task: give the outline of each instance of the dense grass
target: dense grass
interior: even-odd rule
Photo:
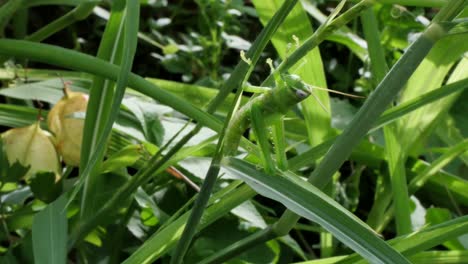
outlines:
[[[0,148],[1,242],[0,263],[357,263],[468,263],[466,248],[468,189],[467,124],[465,106],[468,84],[467,35],[466,28],[467,0],[410,1],[298,1],[166,1],[119,1],[12,0],[0,2],[0,81],[0,127],[3,134]],[[280,74],[296,74],[310,89],[311,95],[296,105],[283,103],[284,96],[300,96]],[[323,91],[328,87],[342,93],[352,93],[361,99]],[[40,158],[57,156],[63,158],[41,163]],[[282,92],[278,100],[261,99]],[[34,125],[36,129],[6,130]],[[51,139],[41,136],[47,130],[53,133]],[[271,71],[265,59],[272,59]],[[31,148],[36,144],[41,146],[38,152]],[[79,156],[72,163],[70,155]]]

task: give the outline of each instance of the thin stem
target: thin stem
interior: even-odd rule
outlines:
[[[82,20],[88,17],[92,12],[94,8],[98,3],[94,2],[89,3],[84,3],[79,5],[69,12],[63,16],[53,21],[27,37],[25,39],[31,41],[40,42],[54,34],[66,28],[72,24]]]

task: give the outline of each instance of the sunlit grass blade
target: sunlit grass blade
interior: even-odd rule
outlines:
[[[405,90],[401,98],[402,103],[417,97],[426,92],[439,88],[452,69],[453,72],[448,80],[447,84],[468,78],[468,73],[466,70],[468,63],[468,59],[464,58],[454,69],[452,68],[461,57],[462,59],[462,54],[466,51],[464,47],[460,47],[459,43],[463,43],[468,41],[468,36],[450,36],[445,38],[434,47],[423,62],[418,68],[410,79]],[[446,112],[458,97],[459,93],[456,93],[443,99],[421,108],[402,119],[400,123],[401,135],[400,139],[401,143],[409,153],[417,154],[421,147],[435,127],[434,122],[438,122],[438,118]]]
[[[464,216],[436,225],[432,226],[416,232],[390,240],[387,242],[400,252],[406,256],[410,256],[441,244],[446,241],[457,237],[468,232],[468,216]],[[354,253],[353,255],[337,263],[343,264],[360,263],[364,263],[361,257]]]
[[[419,253],[414,255],[409,258],[414,264],[439,263],[453,264],[464,263],[468,263],[468,250],[457,250],[445,251],[439,250],[441,251],[428,251]]]
[[[412,230],[410,200],[408,192],[406,171],[405,164],[407,156],[400,146],[401,135],[396,125],[397,124],[391,124],[384,127],[385,139],[385,151],[387,156],[392,193],[395,209],[395,220],[397,232],[398,235],[402,235],[410,233]]]
[[[463,91],[464,89],[468,88],[468,78],[445,85],[439,88],[423,94],[410,100],[406,101],[402,103],[397,106],[391,108],[384,112],[380,118],[379,118],[371,131],[373,131],[383,126],[384,125],[399,119],[401,117],[421,107],[441,99],[454,93]]]
[[[468,251],[464,250],[458,250],[446,251],[441,250],[437,251],[427,251],[419,253],[407,258],[414,264],[440,263],[449,264],[456,264],[468,262]],[[293,264],[328,264],[339,263],[339,261],[345,259],[347,256],[338,256],[336,257],[324,258],[316,260],[301,262],[296,262]]]
[[[420,173],[410,181],[408,188],[410,193],[414,193],[415,192],[424,185],[426,181],[449,163],[455,159],[460,155],[468,150],[468,139],[465,140],[447,150],[446,152],[433,162],[432,162],[431,166],[427,168],[427,169]]]
[[[373,85],[376,85],[382,81],[389,69],[385,57],[384,49],[381,43],[381,39],[379,29],[378,21],[373,9],[368,9],[362,12],[361,19],[365,38],[367,42],[370,62],[370,67],[372,74]]]
[[[227,158],[223,163],[231,172],[240,177],[259,193],[271,199],[281,202],[290,210],[319,224],[330,232],[338,239],[348,246],[373,263],[409,263],[406,259],[393,249],[376,235],[373,231],[355,216],[318,189],[292,173],[281,173],[280,171],[278,176],[268,175],[256,169],[254,165],[235,158]]]

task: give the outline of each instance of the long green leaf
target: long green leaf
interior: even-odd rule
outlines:
[[[457,237],[468,232],[468,216],[463,216],[422,230],[403,236],[393,239],[389,242],[393,247],[405,255],[409,256],[441,244],[446,241]],[[364,260],[358,261],[362,258],[356,254],[355,254],[337,263],[344,264],[364,263]]]
[[[67,263],[67,249],[66,245],[67,239],[68,225],[65,208],[66,202],[66,197],[62,196],[35,215],[32,227],[32,234],[34,258],[35,263],[59,264],[63,264]]]
[[[37,41],[39,42],[60,31],[66,28],[74,23],[84,19],[88,17],[92,12],[94,8],[99,2],[86,2],[79,5],[75,8],[63,16],[53,21],[39,30],[25,38],[28,40],[33,41]]]
[[[59,5],[72,6],[76,6],[81,4],[94,2],[95,3],[99,3],[102,1],[100,0],[23,0],[24,7],[31,7],[45,5]]]
[[[55,46],[18,40],[4,39],[0,39],[0,54],[1,54],[38,61],[75,70],[102,76],[112,80],[116,82],[118,75],[119,67],[97,58],[85,54]],[[216,131],[220,131],[222,126],[221,122],[209,114],[170,93],[134,74],[130,74],[128,82],[129,86],[142,93],[149,96],[163,104],[169,106],[208,127]]]
[[[95,168],[104,153],[106,143],[111,133],[113,124],[117,118],[122,100],[123,98],[132,66],[137,44],[137,38],[139,23],[139,2],[135,0],[128,1],[126,6],[125,27],[123,42],[122,62],[117,80],[115,91],[113,98],[109,116],[105,123],[103,130],[100,134],[96,143],[96,150],[89,157],[89,159],[81,173],[79,181],[75,188],[74,193],[78,192],[82,184],[84,184],[84,194],[81,201],[82,209],[90,210],[87,212],[92,212],[94,203],[93,198],[96,194],[97,189],[95,184],[97,179],[88,178],[88,176]],[[69,201],[73,200],[73,195],[70,196]]]
[[[223,163],[227,169],[247,182],[251,187],[264,196],[280,202],[285,205],[288,209],[312,221],[316,222],[333,234],[338,239],[354,250],[362,256],[373,263],[411,263],[382,240],[367,226],[359,219],[321,191],[309,183],[290,172],[283,173],[281,172],[276,176],[266,174],[259,170],[253,165],[241,160],[234,158],[226,158]]]

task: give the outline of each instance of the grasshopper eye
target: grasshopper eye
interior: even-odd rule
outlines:
[[[295,92],[297,97],[301,99],[304,99],[310,95],[311,94],[307,92],[302,90],[296,90],[296,92]]]

